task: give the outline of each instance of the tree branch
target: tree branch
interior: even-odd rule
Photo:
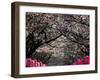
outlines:
[[[61,36],[63,35],[61,33],[60,35],[54,38],[44,42],[44,43],[41,43],[41,45],[45,44],[46,43],[48,43],[55,40]]]

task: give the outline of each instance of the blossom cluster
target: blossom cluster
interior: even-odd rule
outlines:
[[[47,65],[42,63],[41,61],[37,61],[36,59],[27,58],[26,61],[26,67],[40,67],[47,66]]]
[[[90,56],[86,56],[82,59],[79,59],[75,60],[73,64],[76,65],[85,64],[89,64],[90,62]]]

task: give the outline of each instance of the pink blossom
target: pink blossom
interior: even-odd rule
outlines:
[[[33,62],[31,58],[27,58],[26,61],[26,67],[33,67]]]
[[[48,66],[45,64],[43,64],[43,66]]]
[[[36,66],[37,60],[33,60],[33,67],[38,67]]]
[[[27,58],[26,61],[26,67],[38,67],[47,66],[47,65],[42,63],[41,61],[37,61],[36,59],[32,60],[31,58]]]
[[[36,67],[40,67],[40,62],[36,62]]]
[[[79,65],[83,63],[82,60],[83,59],[78,59],[72,64],[77,65]]]
[[[90,57],[89,56],[85,56],[83,62],[85,64],[89,64],[90,62]]]
[[[43,66],[43,64],[44,63],[40,62],[40,66]]]
[[[89,64],[90,62],[90,56],[85,56],[82,61],[82,59],[77,59],[76,62],[75,60],[73,64],[75,65],[84,64]]]

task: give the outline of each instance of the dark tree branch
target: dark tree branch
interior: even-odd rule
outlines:
[[[54,38],[44,42],[45,43],[41,43],[41,45],[45,44],[46,42],[46,44],[50,42],[55,40],[61,36],[63,35],[61,33],[60,35]]]

